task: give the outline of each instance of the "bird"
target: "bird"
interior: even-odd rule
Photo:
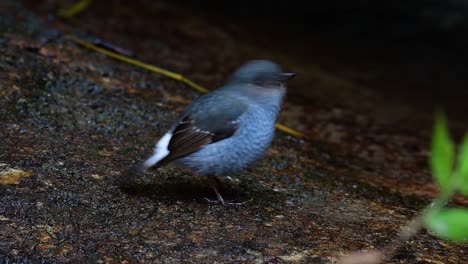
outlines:
[[[245,62],[229,77],[224,85],[195,99],[179,116],[170,128],[156,143],[152,155],[140,163],[135,169],[139,172],[143,172],[152,167],[157,168],[171,163],[180,166],[187,168],[197,175],[205,175],[212,179],[212,187],[219,203],[223,205],[227,204],[217,188],[221,185],[218,177],[225,177],[234,173],[238,173],[252,166],[262,157],[273,140],[275,129],[275,125],[286,91],[286,82],[296,75],[291,72],[284,72],[278,64],[272,61],[263,59],[256,59]]]

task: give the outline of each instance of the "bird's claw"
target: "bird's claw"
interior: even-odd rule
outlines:
[[[249,201],[241,202],[225,201],[224,199],[220,200],[212,200],[207,198],[203,198],[209,203],[214,204],[221,204],[223,206],[242,206],[244,205]]]

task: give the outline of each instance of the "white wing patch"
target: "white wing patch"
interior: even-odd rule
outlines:
[[[169,155],[170,151],[168,150],[168,146],[170,141],[172,137],[172,133],[168,132],[159,140],[155,147],[153,155],[146,160],[143,165],[145,169],[155,165],[158,162],[168,155]]]

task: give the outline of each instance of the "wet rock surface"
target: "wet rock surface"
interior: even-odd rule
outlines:
[[[382,122],[372,113],[364,112],[359,105],[339,104],[332,98],[318,96],[308,103],[292,98],[286,100],[280,121],[305,132],[311,139],[303,141],[278,133],[265,158],[254,168],[223,181],[225,199],[247,202],[239,207],[224,207],[208,203],[204,198],[215,199],[207,180],[176,168],[163,168],[148,173],[138,185],[121,187],[119,183],[126,170],[150,152],[153,144],[197,93],[180,83],[84,49],[63,38],[63,34],[76,34],[89,40],[97,37],[116,43],[135,52],[138,59],[174,70],[208,87],[218,86],[235,67],[258,52],[261,47],[240,41],[222,28],[211,25],[206,17],[163,3],[134,2],[126,9],[104,4],[96,4],[77,18],[67,21],[51,17],[50,13],[57,9],[60,1],[49,1],[45,4],[7,0],[0,4],[0,259],[5,263],[96,263],[129,263],[154,261],[200,263],[212,262],[259,263],[331,263],[348,251],[381,249],[394,239],[401,227],[406,223],[437,194],[437,187],[432,183],[427,163],[431,113],[418,113],[414,118],[425,117],[424,121],[405,119],[415,126],[398,126],[396,121]],[[391,263],[463,263],[468,261],[466,247],[440,240],[423,230],[391,259]],[[467,205],[466,199],[457,196],[453,203]],[[463,131],[467,123],[458,122],[458,131]],[[140,11],[140,20],[131,16]],[[291,83],[291,89],[302,84]],[[260,53],[268,55],[268,48]],[[326,90],[326,84],[317,88]]]

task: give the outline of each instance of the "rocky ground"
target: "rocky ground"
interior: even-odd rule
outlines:
[[[433,111],[414,107],[376,90],[363,89],[360,82],[320,67],[320,56],[314,64],[304,62],[298,52],[278,52],[282,45],[270,47],[266,36],[259,34],[258,41],[244,40],[241,25],[217,24],[198,11],[177,7],[164,2],[134,1],[125,8],[119,8],[118,2],[99,1],[77,17],[67,20],[53,16],[61,1],[22,1],[4,0],[0,5],[0,263],[133,263],[157,261],[184,263],[333,263],[341,256],[352,251],[382,249],[394,239],[401,228],[437,194],[437,187],[432,183],[427,163]],[[142,184],[121,189],[119,180],[127,169],[151,151],[152,146],[186,105],[199,95],[184,84],[115,60],[78,46],[64,37],[69,33],[91,42],[98,38],[128,49],[137,59],[175,71],[209,88],[219,86],[239,64],[254,57],[272,58],[291,70],[298,72],[298,78],[293,81],[279,121],[304,132],[309,138],[301,141],[279,131],[265,158],[255,167],[224,182],[223,193],[227,199],[247,202],[239,207],[224,207],[206,202],[204,198],[215,199],[206,179],[175,168],[163,168],[149,173]],[[468,263],[467,247],[438,239],[426,231],[422,231],[402,247],[388,263]],[[455,113],[451,124],[458,139],[468,124]],[[468,200],[457,196],[453,203],[467,206]],[[314,47],[313,52],[320,53],[320,47]]]

